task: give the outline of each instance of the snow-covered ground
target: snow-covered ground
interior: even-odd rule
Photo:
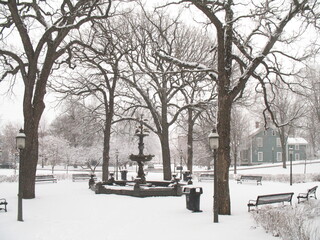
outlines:
[[[186,203],[185,196],[177,197],[160,197],[142,198],[114,195],[98,195],[88,189],[87,181],[79,182],[72,182],[70,178],[54,183],[36,183],[36,198],[31,200],[23,200],[23,214],[24,222],[17,222],[17,194],[18,186],[16,182],[10,183],[6,182],[0,183],[0,198],[5,197],[8,202],[8,212],[0,211],[0,240],[85,240],[89,239],[110,240],[165,240],[187,239],[192,240],[200,239],[247,240],[265,240],[278,239],[265,232],[261,227],[257,226],[247,208],[248,199],[256,199],[257,195],[294,191],[293,205],[297,204],[297,194],[319,184],[319,182],[309,182],[290,185],[286,183],[262,181],[262,187],[252,183],[237,184],[235,180],[230,180],[230,191],[232,212],[231,216],[219,216],[219,223],[213,223],[213,181],[202,182],[194,181],[194,186],[200,186],[204,189],[200,199],[200,213],[193,213],[186,209]],[[289,169],[278,168],[271,168],[244,170],[238,170],[238,174],[284,174],[289,173]],[[307,173],[320,173],[320,164],[307,165]],[[147,179],[161,179],[161,174],[149,172]],[[304,165],[293,167],[293,173],[304,173]],[[0,170],[0,175],[8,175],[13,174],[13,170]],[[62,174],[62,172],[56,172],[55,175]]]

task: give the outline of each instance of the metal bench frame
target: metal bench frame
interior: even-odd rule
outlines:
[[[298,200],[298,204],[299,203],[303,201],[309,200],[311,198],[317,199],[316,195],[316,191],[318,186],[316,186],[310,189],[308,189],[307,193],[299,193],[298,197],[297,195]]]
[[[35,182],[50,182],[57,183],[57,179],[52,175],[37,175],[35,179]]]
[[[4,205],[4,208],[1,207],[0,210],[5,210],[6,213],[7,211],[7,204],[8,204],[5,198],[1,198],[0,201],[0,205]]]
[[[87,174],[83,173],[85,174],[72,174],[72,181],[75,182],[77,180],[87,180],[91,179],[91,174]],[[93,179],[96,181],[97,179],[98,178],[94,175]]]
[[[198,178],[198,181],[201,182],[203,180],[214,180],[214,174],[212,173],[201,173]]]
[[[292,196],[295,194],[292,192],[288,193],[281,193],[277,194],[263,195],[257,196],[257,199],[255,200],[249,200],[249,203],[247,204],[248,208],[248,212],[250,212],[250,207],[256,207],[256,210],[259,205],[271,204],[275,203],[279,203],[290,202],[290,205],[292,205]]]
[[[245,175],[241,175],[241,177],[237,179],[237,183],[241,183],[241,185],[243,181],[256,181],[257,183],[257,185],[262,185],[261,179],[262,181],[262,176]]]

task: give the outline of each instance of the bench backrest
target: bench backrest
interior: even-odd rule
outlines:
[[[40,179],[53,178],[55,177],[52,175],[37,175],[36,178]]]
[[[212,177],[213,179],[214,175],[215,174],[203,173],[198,176],[203,177]]]
[[[309,195],[310,194],[314,194],[316,191],[318,186],[316,186],[314,187],[310,189],[309,189],[307,194]]]
[[[88,174],[72,174],[73,177],[90,177],[90,175]]]
[[[261,181],[262,177],[263,176],[259,176],[245,175],[241,175],[241,179],[256,180],[257,180]]]
[[[276,194],[266,195],[262,195],[257,197],[257,204],[259,205],[272,203],[285,202],[291,202],[293,194],[295,194],[292,192],[290,193],[284,193]]]

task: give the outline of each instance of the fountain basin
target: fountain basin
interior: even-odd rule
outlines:
[[[96,194],[111,194],[124,195],[136,197],[144,197],[167,196],[181,196],[183,193],[182,189],[184,185],[176,182],[174,183],[170,183],[168,184],[166,180],[165,183],[158,183],[161,181],[157,181],[158,185],[152,185],[151,181],[144,184],[134,183],[132,185],[128,183],[125,185],[108,185],[108,183],[104,183],[100,182],[94,185],[91,189],[95,191]],[[169,186],[164,186],[167,185]]]

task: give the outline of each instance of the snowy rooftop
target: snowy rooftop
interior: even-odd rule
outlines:
[[[287,141],[288,144],[303,144],[307,145],[309,143],[303,138],[296,137],[296,138],[289,137]]]

